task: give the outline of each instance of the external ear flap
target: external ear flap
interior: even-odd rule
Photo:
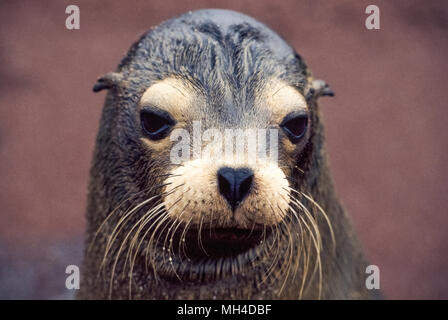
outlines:
[[[316,99],[321,96],[334,96],[334,93],[325,81],[321,80],[313,80],[310,88],[306,95],[306,97],[307,101],[312,100],[310,99],[317,98]]]
[[[92,90],[95,92],[98,92],[104,89],[109,89],[118,85],[122,82],[123,78],[121,74],[119,73],[113,72],[109,72],[104,75],[98,79],[94,86]]]

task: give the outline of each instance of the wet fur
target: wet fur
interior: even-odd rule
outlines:
[[[265,26],[251,18],[235,12],[220,10],[203,10],[184,15],[166,22],[142,36],[131,48],[116,72],[107,74],[98,81],[93,90],[108,89],[95,148],[89,186],[85,259],[83,264],[81,289],[77,297],[84,299],[154,299],[210,299],[214,298],[233,299],[338,299],[377,298],[377,293],[365,289],[365,270],[367,264],[352,227],[335,194],[326,158],[323,129],[317,103],[318,96],[332,94],[328,87],[319,83],[314,89],[311,75],[300,56],[277,35]],[[205,120],[212,125],[221,126],[238,122],[240,112],[250,113],[256,96],[269,79],[276,78],[295,86],[307,99],[310,115],[310,138],[299,154],[280,154],[280,161],[293,164],[284,169],[297,198],[311,216],[289,214],[276,234],[277,238],[251,253],[253,263],[245,264],[237,259],[227,266],[225,261],[205,262],[189,269],[188,263],[183,260],[184,275],[181,281],[173,275],[173,271],[165,253],[145,251],[152,233],[143,238],[146,230],[140,223],[145,212],[159,205],[169,163],[165,159],[167,150],[153,153],[140,142],[141,133],[136,107],[144,91],[152,84],[169,76],[187,80],[197,89],[207,94],[208,104],[214,106],[215,112],[209,114]],[[233,108],[222,105],[223,98],[229,94],[235,98]],[[291,210],[298,214],[303,211],[298,203],[291,205]],[[154,218],[163,219],[163,208],[159,206],[160,210]],[[255,118],[263,119],[264,114],[254,114]],[[331,228],[322,211],[329,217]],[[307,220],[311,231],[305,230]],[[166,226],[159,224],[161,230]]]

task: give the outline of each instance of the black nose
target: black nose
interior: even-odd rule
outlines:
[[[253,180],[253,173],[251,169],[245,168],[234,169],[232,168],[224,167],[219,169],[217,174],[218,176],[218,185],[219,191],[227,201],[232,209],[234,211],[240,204],[249,193],[252,186]]]

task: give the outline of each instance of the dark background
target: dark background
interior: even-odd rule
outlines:
[[[65,266],[81,263],[87,179],[104,93],[94,94],[90,90],[98,76],[114,69],[131,44],[146,30],[166,19],[189,10],[208,7],[229,8],[249,14],[272,27],[291,43],[305,59],[316,77],[325,79],[337,93],[334,99],[322,99],[329,154],[338,192],[354,222],[372,264],[379,265],[381,272],[381,286],[387,298],[448,298],[448,235],[447,231],[448,151],[447,110],[448,1],[209,1],[0,1],[0,298],[68,298],[73,294],[65,289]],[[364,25],[366,7],[369,3],[378,5],[381,11],[381,30],[367,30]],[[69,3],[80,6],[81,30],[67,30],[65,8]]]

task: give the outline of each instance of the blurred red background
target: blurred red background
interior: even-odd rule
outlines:
[[[164,20],[186,11],[209,7],[233,9],[253,16],[276,30],[298,50],[317,77],[326,80],[337,94],[335,98],[322,100],[329,155],[338,192],[354,222],[372,264],[379,265],[381,272],[381,286],[387,298],[448,298],[448,235],[447,230],[448,152],[447,59],[448,1],[210,1],[3,1],[0,6],[0,298],[69,298],[72,294],[65,289],[65,267],[70,264],[80,264],[85,216],[87,179],[104,93],[94,95],[90,89],[97,77],[114,69],[131,44],[145,31]],[[364,25],[366,6],[373,3],[381,9],[381,30],[367,30]],[[77,4],[81,12],[81,30],[67,30],[65,9],[68,4]]]

